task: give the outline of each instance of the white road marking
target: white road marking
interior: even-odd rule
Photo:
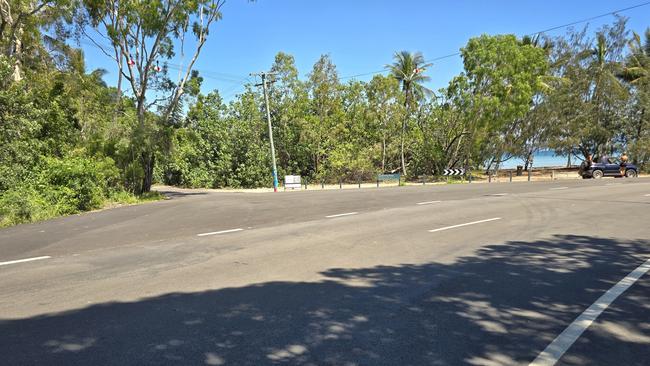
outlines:
[[[27,262],[39,260],[48,259],[52,257],[50,256],[39,256],[41,257],[36,257],[24,259],[9,261],[4,262],[0,262],[0,266],[9,265],[14,264]]]
[[[647,197],[650,197],[650,194],[646,194],[643,196]]]
[[[440,201],[428,201],[426,202],[420,202],[415,204],[418,205],[426,205],[436,203],[442,202]]]
[[[607,186],[621,185],[624,183],[609,183],[607,184],[605,185]]]
[[[485,196],[505,196],[509,194],[507,193],[497,193],[493,194],[488,194]]]
[[[529,366],[553,366],[592,323],[613,301],[630,287],[640,278],[650,270],[650,258],[645,263],[638,267],[615,285],[611,288],[579,316],[550,344],[546,348]]]
[[[348,213],[345,213],[332,215],[324,216],[327,218],[332,218],[346,216],[355,215],[359,213],[357,212],[352,212]]]
[[[236,228],[238,229],[233,229],[220,231],[212,232],[198,234],[196,235],[200,237],[204,236],[217,235],[222,234],[235,232],[242,231],[244,230],[241,228]]]
[[[482,220],[466,223],[435,229],[429,230],[431,233],[460,227],[472,225],[482,223],[498,220],[502,219],[498,217],[497,218],[493,218]]]
[[[550,190],[562,190],[570,188],[568,187],[553,187],[555,188],[550,188]]]

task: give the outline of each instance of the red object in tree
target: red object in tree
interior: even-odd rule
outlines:
[[[128,65],[131,66],[135,65],[135,63],[131,58],[128,62]]]

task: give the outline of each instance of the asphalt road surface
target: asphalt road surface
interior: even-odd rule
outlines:
[[[611,179],[600,180],[456,185],[352,190],[249,193],[170,192],[170,200],[85,214],[0,230],[0,365],[555,365],[650,365],[650,203],[650,179]]]

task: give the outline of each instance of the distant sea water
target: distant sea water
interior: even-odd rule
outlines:
[[[565,167],[567,164],[568,155],[557,155],[552,151],[547,150],[543,151],[539,151],[533,155],[533,167],[539,167],[537,168],[546,167]],[[508,169],[514,169],[518,165],[524,166],[526,162],[522,159],[516,158],[511,158],[510,160],[506,161],[502,164],[501,168]],[[571,158],[571,165],[579,165],[582,161],[573,156]]]

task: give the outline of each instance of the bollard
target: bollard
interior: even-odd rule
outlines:
[[[488,172],[488,183],[491,183],[492,181],[492,173],[490,172]]]
[[[360,190],[361,186],[361,181],[362,180],[358,179],[358,187]]]
[[[309,189],[308,188],[308,183],[306,178],[304,182],[305,184],[305,190]]]
[[[531,174],[532,168],[529,168],[528,171],[528,182],[532,181],[531,180]]]
[[[340,189],[342,189],[342,182],[340,179],[339,182]]]
[[[377,188],[379,188],[379,182],[380,184],[379,179],[377,179],[376,184]]]
[[[422,183],[424,186],[426,182],[425,177],[426,176],[422,176]]]
[[[553,169],[551,172],[551,180],[554,181],[555,179],[555,173]]]
[[[325,182],[321,181],[321,189],[324,189],[324,183]]]
[[[472,183],[472,175],[470,171],[468,174],[468,183]]]
[[[512,182],[513,178],[513,174],[511,170],[509,173],[509,182]]]

